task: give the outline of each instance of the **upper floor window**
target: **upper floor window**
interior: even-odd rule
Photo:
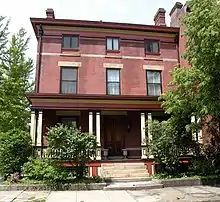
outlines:
[[[107,69],[107,95],[120,95],[120,69]]]
[[[67,67],[62,67],[61,70],[61,93],[65,93],[76,94],[77,92],[77,68]]]
[[[106,46],[107,50],[109,50],[112,51],[110,50],[115,51],[119,51],[119,38],[107,38],[106,43],[107,43]]]
[[[159,41],[155,40],[146,40],[145,43],[145,52],[148,53],[159,53],[160,51],[159,45]]]
[[[79,47],[79,37],[77,36],[64,36],[63,38],[63,42],[62,46],[63,48],[72,49],[78,49]]]
[[[160,96],[162,91],[161,86],[161,72],[159,71],[147,71],[147,91],[148,96]]]

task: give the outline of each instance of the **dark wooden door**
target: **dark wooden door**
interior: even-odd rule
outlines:
[[[109,150],[109,156],[121,156],[122,154],[123,145],[124,141],[124,131],[125,133],[124,127],[124,123],[125,119],[123,117],[125,116],[105,116],[105,122],[104,120],[105,128],[105,148],[108,148]]]

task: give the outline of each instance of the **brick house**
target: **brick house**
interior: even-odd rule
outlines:
[[[47,145],[46,140],[47,128],[59,122],[66,124],[74,122],[83,131],[92,133],[96,136],[98,144],[96,158],[91,164],[90,175],[99,175],[99,169],[103,163],[112,161],[125,162],[141,162],[147,165],[148,174],[154,174],[153,161],[153,156],[149,154],[146,139],[152,137],[145,126],[145,122],[152,119],[163,120],[167,119],[158,100],[159,95],[168,89],[167,84],[171,79],[169,73],[172,68],[180,62],[180,52],[183,48],[178,19],[179,11],[183,8],[182,4],[176,3],[170,14],[172,28],[165,25],[165,10],[160,8],[154,17],[155,25],[144,25],[95,21],[68,20],[56,19],[53,9],[47,9],[45,18],[30,18],[38,41],[36,76],[34,93],[26,95],[31,104],[31,136],[35,147],[40,150],[42,155]]]

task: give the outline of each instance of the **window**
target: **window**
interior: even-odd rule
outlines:
[[[63,39],[63,48],[76,49],[80,48],[79,47],[79,37],[77,36],[64,36]]]
[[[107,46],[106,44],[107,50],[109,50],[118,51],[119,49],[119,39],[117,38],[107,38]]]
[[[153,40],[146,40],[145,43],[145,52],[148,53],[159,53],[160,49],[159,51],[159,41]]]
[[[67,67],[62,67],[61,70],[61,93],[67,93],[76,94],[77,92],[77,68]]]
[[[147,87],[148,95],[151,96],[160,96],[162,91],[161,88],[161,72],[159,71],[147,71]]]
[[[118,69],[107,69],[107,94],[110,95],[120,95],[120,70]]]
[[[61,123],[68,126],[68,127],[73,126],[77,127],[77,118],[75,117],[61,117],[60,120]]]

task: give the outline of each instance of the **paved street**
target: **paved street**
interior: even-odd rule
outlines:
[[[10,191],[0,192],[0,202],[25,202],[29,201],[40,202],[44,199],[48,202],[114,202],[119,202],[123,201],[130,202],[171,202],[179,201],[177,202],[204,201],[220,201],[220,188],[215,187],[197,186],[192,187],[185,187],[169,188],[138,191],[56,191],[58,192],[52,191],[53,192],[45,191],[34,192],[20,191]]]

